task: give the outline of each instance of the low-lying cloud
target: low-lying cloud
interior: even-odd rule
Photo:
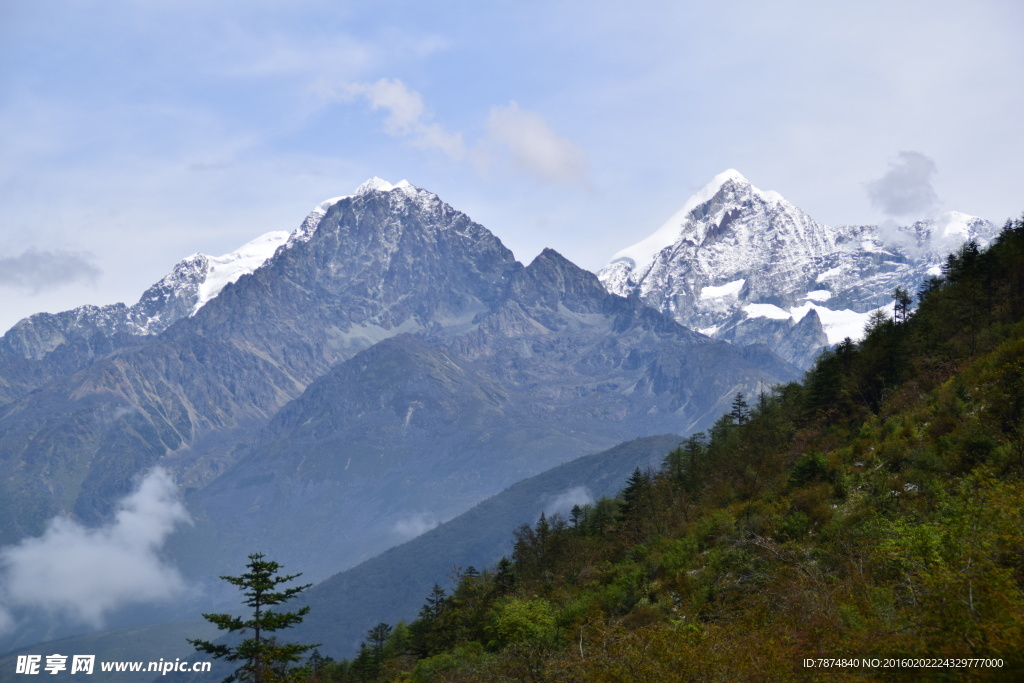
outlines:
[[[158,552],[171,532],[189,518],[170,476],[164,469],[155,468],[142,479],[137,490],[122,500],[114,520],[99,528],[87,528],[68,518],[54,518],[42,536],[23,540],[17,544],[0,549],[0,632],[16,626],[13,613],[19,609],[39,610],[96,628],[102,627],[106,613],[127,605],[167,601],[186,593],[186,586],[177,569],[161,560]]]
[[[80,252],[72,252],[61,250],[44,250],[30,249],[20,255],[12,257],[0,257],[0,287],[18,288],[34,294],[72,284],[79,283],[94,284],[102,272],[91,261],[90,255]]]
[[[931,183],[931,178],[937,171],[937,167],[933,160],[920,152],[912,151],[901,151],[898,156],[898,161],[891,163],[888,171],[879,179],[865,183],[871,203],[890,216],[922,215],[938,206],[938,198]]]
[[[545,514],[552,515],[557,513],[567,516],[575,505],[583,506],[593,503],[594,499],[587,487],[583,486],[577,486],[564,491],[547,499],[543,507]]]
[[[438,520],[428,513],[417,513],[401,519],[396,522],[391,530],[400,537],[403,541],[412,539],[435,528],[439,524]]]

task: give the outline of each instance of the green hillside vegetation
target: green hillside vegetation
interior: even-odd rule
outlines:
[[[659,471],[636,471],[619,495],[516,529],[513,555],[486,572],[465,571],[447,591],[437,585],[412,624],[366,623],[368,636],[355,660],[336,662],[314,659],[310,678],[321,681],[616,681],[841,679],[882,678],[1009,679],[1024,669],[1024,218],[1008,224],[987,252],[970,243],[948,259],[943,277],[924,283],[917,312],[911,313],[905,293],[896,292],[896,317],[875,316],[862,343],[846,342],[824,355],[801,383],[785,385],[748,402],[738,395],[731,413],[669,454]],[[804,657],[1001,657],[1002,669],[804,669]]]

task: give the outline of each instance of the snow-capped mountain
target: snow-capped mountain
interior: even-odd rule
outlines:
[[[19,321],[5,334],[0,342],[6,351],[15,353],[27,359],[40,360],[57,348],[86,333],[98,333],[108,336],[121,335],[142,336],[158,334],[175,322],[196,312],[220,293],[224,287],[260,267],[290,237],[287,231],[268,232],[227,254],[213,256],[197,253],[187,257],[175,265],[171,272],[147,289],[136,303],[130,306],[120,303],[101,306],[87,305],[59,313],[38,313]]]
[[[739,343],[764,342],[791,362],[806,368],[819,350],[848,336],[858,340],[871,311],[888,304],[897,285],[916,293],[925,277],[937,274],[947,254],[970,238],[987,245],[997,231],[990,222],[954,211],[910,226],[827,226],[815,220],[774,191],[761,191],[734,169],[718,175],[684,204],[683,208],[647,238],[617,253],[597,275],[609,291],[624,296],[636,295],[653,307],[672,315],[677,321],[717,338]]]
[[[491,232],[424,189],[373,181],[356,193],[318,206],[295,235],[260,267],[223,289],[191,315],[211,274],[210,260],[191,260],[166,282],[166,292],[190,291],[178,321],[159,334],[135,335],[125,343],[74,356],[80,367],[56,366],[50,376],[9,375],[0,355],[0,383],[35,381],[36,389],[13,397],[0,412],[0,543],[43,532],[47,519],[64,514],[94,525],[108,519],[139,473],[159,463],[191,490],[197,525],[179,550],[203,571],[216,561],[218,574],[255,543],[325,575],[395,541],[394,525],[422,512],[444,520],[520,479],[570,459],[635,437],[705,429],[727,409],[733,396],[796,377],[796,369],[765,349],[729,345],[694,332],[638,301],[614,296],[591,274],[549,249],[524,266]],[[70,352],[67,342],[49,353],[43,364]]]

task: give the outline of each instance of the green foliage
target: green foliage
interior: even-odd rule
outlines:
[[[542,598],[524,600],[512,598],[498,607],[493,622],[493,628],[500,642],[504,645],[527,643],[532,645],[545,646],[552,644],[556,634],[556,614],[551,604]]]
[[[246,618],[226,614],[204,613],[203,617],[218,627],[231,633],[238,632],[244,635],[251,631],[252,636],[244,639],[236,646],[197,639],[189,641],[197,650],[232,662],[241,661],[242,665],[223,682],[252,681],[256,683],[290,680],[289,665],[298,661],[306,651],[319,646],[311,644],[279,643],[272,634],[300,623],[311,608],[303,607],[294,612],[279,611],[272,608],[294,598],[311,584],[278,589],[280,585],[291,581],[302,574],[277,575],[281,566],[276,562],[265,560],[263,553],[249,554],[248,572],[238,576],[223,576],[219,577],[243,590],[243,604],[253,609],[252,617]]]

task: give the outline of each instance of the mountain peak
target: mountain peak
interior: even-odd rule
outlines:
[[[361,195],[376,191],[387,192],[392,190],[396,187],[389,182],[376,176],[373,176],[357,187],[354,193],[356,195]]]
[[[715,197],[725,185],[731,183],[739,186],[742,190],[754,193],[766,201],[772,202],[783,201],[781,195],[772,191],[763,191],[753,186],[748,179],[735,169],[728,169],[712,177],[711,181],[687,199],[682,208],[675,213],[657,230],[646,238],[618,252],[612,257],[611,262],[624,261],[635,267],[652,262],[657,253],[676,242],[680,235],[680,227],[691,212]]]
[[[297,243],[309,241],[321,221],[331,207],[343,200],[367,195],[374,192],[388,193],[398,189],[407,197],[427,200],[435,196],[423,189],[413,185],[409,181],[404,179],[394,184],[379,177],[374,176],[364,182],[357,187],[353,194],[339,196],[330,198],[319,203],[307,216],[299,228],[293,232],[288,241],[289,248]]]
[[[414,192],[421,189],[412,185],[409,181],[404,179],[395,184],[391,183],[376,176],[374,176],[363,183],[356,189],[354,195],[359,196],[375,191],[380,192],[389,192],[397,189],[406,191],[407,195],[410,190]]]
[[[708,185],[705,189],[715,186],[719,187],[729,180],[750,184],[748,179],[743,176],[740,172],[734,169],[727,169],[721,173],[717,174]]]

